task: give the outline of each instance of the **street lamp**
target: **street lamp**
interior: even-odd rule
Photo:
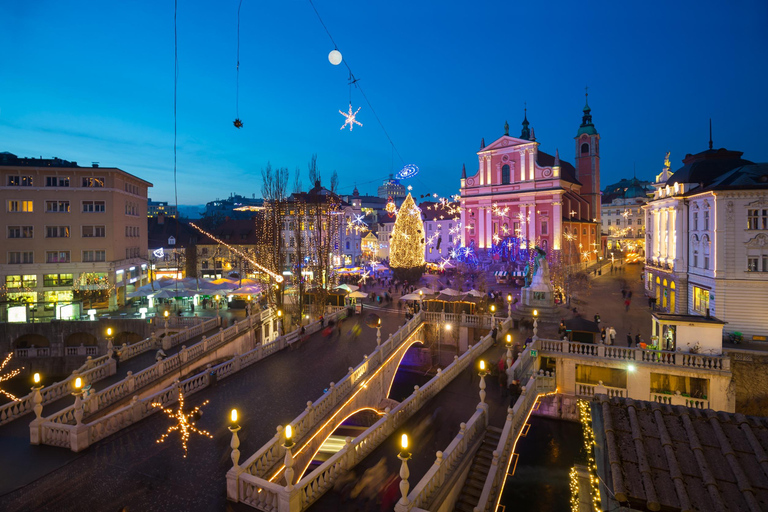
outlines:
[[[83,383],[81,377],[76,377],[74,384],[74,391],[71,393],[75,396],[74,413],[77,425],[80,425],[84,414],[82,401],[83,389],[82,391]]]
[[[506,347],[507,349],[506,354],[506,358],[507,368],[510,368],[512,365],[512,335],[507,333],[506,338]]]
[[[228,428],[232,435],[232,439],[230,445],[232,449],[231,458],[235,469],[239,469],[239,464],[238,464],[240,455],[239,446],[240,443],[237,432],[242,428],[238,425],[238,413],[237,409],[232,409],[230,415],[230,425]]]
[[[277,313],[278,319],[277,324],[278,336],[282,335],[282,318],[283,314],[282,310],[278,310]]]
[[[113,331],[111,327],[108,327],[106,331],[107,347],[107,353],[109,358],[112,358],[113,354],[113,344],[112,339]]]
[[[490,312],[491,310],[492,316],[496,317],[495,316],[496,307],[493,303],[490,307]]]
[[[41,377],[39,373],[35,373],[33,377],[34,386],[32,388],[33,395],[32,399],[33,405],[33,409],[36,415],[36,419],[40,419],[42,410],[42,398],[41,391],[43,387],[41,381]]]
[[[533,314],[534,318],[533,327],[533,334],[532,341],[535,341],[534,342],[538,340],[537,332],[538,326],[538,311],[534,309]]]
[[[513,300],[511,293],[508,293],[507,297],[508,307],[508,318],[511,318],[512,306],[512,298]]]
[[[399,474],[401,478],[399,485],[401,493],[401,498],[398,503],[403,506],[408,506],[410,503],[408,498],[409,482],[408,483],[409,472],[407,462],[411,457],[411,453],[407,451],[408,449],[408,438],[407,434],[402,434],[401,439],[401,451],[399,452],[398,457],[401,461],[401,468]]]
[[[220,307],[219,300],[220,302],[220,297],[221,296],[217,295],[215,297],[215,303],[216,315],[219,316],[219,311]]]
[[[381,334],[381,330],[380,332],[381,326],[381,319],[380,317],[377,321],[377,327],[376,325],[377,331],[377,346],[380,346]]]
[[[294,487],[292,482],[294,473],[293,467],[294,461],[291,450],[295,443],[292,441],[292,428],[290,424],[285,426],[284,432],[285,440],[283,446],[286,450],[284,462],[285,465],[286,491],[291,491]]]
[[[479,390],[480,402],[479,407],[485,404],[486,391],[485,390],[486,386],[484,378],[487,374],[486,368],[484,359],[479,362],[480,368],[479,374],[480,378],[480,392]]]
[[[420,311],[423,310],[423,290],[419,290],[420,309]]]

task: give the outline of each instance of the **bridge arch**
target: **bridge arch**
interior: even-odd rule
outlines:
[[[64,347],[77,347],[82,345],[85,346],[94,346],[98,345],[98,340],[93,334],[86,332],[77,332],[71,334],[65,338],[64,343]]]
[[[130,345],[144,339],[140,334],[133,332],[128,331],[124,331],[116,334],[113,340],[113,345],[118,346],[125,344]]]
[[[409,349],[418,343],[424,346],[424,340],[415,340],[406,346],[406,347],[394,368],[389,379],[389,383],[383,396],[384,399],[388,398],[390,395],[394,381],[398,371],[400,368],[403,360],[407,354]]]
[[[50,342],[47,337],[40,334],[25,334],[19,337],[12,343],[13,349],[21,349],[34,347],[38,348],[45,347],[50,347]]]

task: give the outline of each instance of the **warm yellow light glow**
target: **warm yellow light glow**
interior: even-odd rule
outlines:
[[[209,403],[208,399],[188,413],[184,413],[184,398],[183,393],[179,390],[178,408],[175,412],[167,408],[163,408],[161,403],[152,403],[151,407],[159,408],[171,418],[177,420],[176,424],[168,428],[167,432],[160,437],[156,442],[161,443],[174,431],[179,431],[181,438],[184,451],[184,459],[187,455],[187,442],[190,436],[190,432],[195,432],[206,437],[214,438],[209,432],[196,428],[195,423],[195,417],[199,417],[198,413],[202,407]]]
[[[401,439],[401,446],[403,450],[404,451],[408,449],[408,435],[406,434],[402,434]]]
[[[278,317],[282,317],[282,313],[283,314],[281,310],[278,310],[277,315]]]
[[[292,428],[290,424],[285,427],[285,438],[286,440],[290,440],[292,437]]]
[[[169,311],[166,310],[164,313],[164,317],[166,317],[166,319],[169,315]]]
[[[238,419],[238,413],[237,409],[232,409],[230,419],[231,423],[236,424]]]
[[[79,376],[75,379],[74,386],[76,389],[80,389],[82,386],[82,380]]]
[[[217,301],[220,300],[220,296],[218,295],[216,295],[215,298]]]
[[[507,342],[507,343],[511,343],[512,342],[512,338],[511,334],[507,334],[506,338]]]
[[[481,371],[485,371],[485,362],[486,361],[482,360],[480,362],[480,369]]]
[[[452,328],[451,324],[446,324],[445,329],[448,331],[450,331]]]
[[[423,290],[419,290],[419,295],[422,296],[423,296]]]
[[[10,371],[5,374],[0,373],[0,383],[1,382],[8,380],[14,377],[20,373],[23,367]],[[18,398],[12,394],[0,388],[0,393],[8,398],[13,401],[18,401]],[[10,352],[0,365],[0,372],[3,370],[3,369],[11,359],[13,355],[13,352]]]
[[[41,380],[40,374],[39,373],[35,373],[33,377],[34,382],[35,384],[39,384]]]
[[[496,307],[495,305],[491,305],[490,310],[492,311],[490,312],[494,312],[496,311]]]
[[[507,301],[510,302],[512,301],[512,296],[513,295],[509,294],[507,296]]]
[[[113,331],[111,327],[109,327],[106,332],[107,334],[107,336],[112,336]]]
[[[636,369],[636,368],[634,364],[630,364],[627,366],[627,370],[630,372],[634,372]]]
[[[251,301],[252,299],[251,295],[248,295],[247,298],[248,301]]]
[[[413,268],[423,266],[425,262],[426,238],[420,210],[409,193],[398,212],[391,236],[390,243],[390,268]]]
[[[538,312],[539,311],[535,310],[533,312],[534,317],[538,316]]]

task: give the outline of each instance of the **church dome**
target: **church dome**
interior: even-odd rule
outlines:
[[[624,193],[624,199],[642,198],[646,197],[646,193],[645,189],[641,186],[639,181],[637,178],[633,178],[629,186]]]
[[[744,152],[732,151],[722,148],[717,150],[711,149],[699,153],[695,155],[687,155],[683,162],[684,165],[673,174],[667,181],[667,185],[672,185],[676,182],[681,183],[699,183],[706,187],[711,183],[721,176],[738,167],[754,163],[741,158]]]

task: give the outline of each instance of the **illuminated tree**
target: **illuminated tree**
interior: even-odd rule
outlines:
[[[396,278],[413,283],[418,281],[426,268],[425,257],[425,235],[421,212],[416,206],[410,192],[398,211],[390,240],[390,266]]]

